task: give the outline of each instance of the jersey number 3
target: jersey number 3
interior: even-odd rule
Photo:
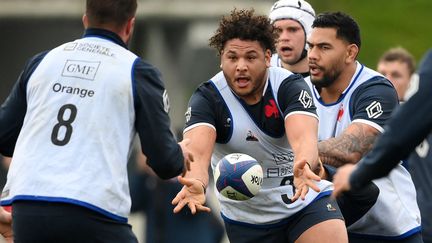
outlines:
[[[52,131],[51,138],[52,143],[58,146],[63,146],[65,145],[69,142],[72,135],[73,130],[72,123],[75,119],[77,114],[77,109],[75,105],[69,104],[67,104],[62,106],[59,110],[57,117],[58,122],[54,127]],[[63,138],[58,138],[60,130],[65,130]],[[65,118],[65,115],[66,111],[69,111],[69,116]]]

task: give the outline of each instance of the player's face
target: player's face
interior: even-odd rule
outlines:
[[[310,77],[313,84],[319,87],[327,87],[333,84],[340,76],[346,66],[346,62],[348,57],[348,48],[349,44],[347,42],[336,37],[336,29],[332,28],[313,28],[312,32],[307,42],[309,46],[308,55]]]
[[[290,19],[283,19],[277,20],[274,24],[275,30],[276,28],[278,35],[276,46],[277,53],[282,62],[287,64],[292,65],[296,64],[299,60],[301,56],[305,46],[306,38],[305,32],[303,28],[300,23],[294,20]]]
[[[263,48],[258,41],[246,41],[238,39],[233,39],[226,42],[223,50],[221,54],[221,67],[228,84],[233,91],[248,104],[254,104],[260,101],[267,78],[267,71],[270,64],[271,51]]]
[[[403,100],[405,93],[408,88],[411,77],[408,65],[407,63],[397,60],[395,61],[382,61],[378,63],[377,71],[384,75],[388,79],[392,82],[398,94],[399,100]]]

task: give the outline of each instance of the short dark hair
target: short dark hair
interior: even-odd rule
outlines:
[[[313,28],[317,27],[318,28],[335,28],[337,32],[337,38],[342,39],[346,41],[350,44],[356,44],[360,50],[361,44],[360,29],[358,25],[354,19],[348,15],[344,13],[340,12],[325,12],[327,13],[322,13],[317,16],[312,25]]]
[[[265,50],[269,49],[273,53],[275,50],[275,42],[277,35],[268,17],[263,15],[254,15],[254,9],[246,10],[237,10],[235,9],[231,11],[230,16],[224,16],[221,20],[214,36],[210,38],[209,45],[217,50],[220,55],[227,41],[238,38],[238,39],[248,41],[258,41]]]
[[[402,47],[394,47],[396,48],[392,48],[387,51],[380,57],[379,62],[391,62],[398,61],[407,64],[410,74],[413,74],[415,71],[415,60],[412,54]]]
[[[107,25],[112,25],[116,27],[119,27],[123,25],[130,19],[135,16],[137,8],[137,0],[87,0],[86,5],[86,15],[87,15],[90,27],[97,27]]]

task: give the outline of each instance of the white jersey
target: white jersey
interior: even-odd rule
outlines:
[[[380,193],[376,204],[358,221],[348,227],[348,231],[352,234],[386,237],[402,237],[420,228],[420,215],[416,200],[416,191],[410,176],[406,169],[399,165],[386,177],[372,181],[380,188]],[[382,107],[380,102],[371,102],[366,108],[367,119],[357,118],[353,119],[353,113],[358,112],[351,110],[350,102],[357,102],[352,100],[353,94],[359,86],[369,81],[375,77],[382,75],[358,63],[357,68],[352,80],[340,99],[336,102],[331,104],[324,104],[320,99],[319,93],[312,84],[309,77],[306,80],[312,91],[314,98],[314,102],[317,108],[317,113],[320,119],[319,130],[319,140],[325,140],[329,138],[338,136],[352,123],[357,122],[366,124],[372,126],[382,133],[383,127],[374,122],[374,118],[378,118],[382,113]]]
[[[64,44],[50,51],[42,60],[29,79],[27,86],[27,111],[20,135],[18,138],[6,185],[2,194],[2,203],[23,199],[67,202],[91,208],[115,219],[126,220],[131,205],[126,167],[131,145],[135,131],[134,125],[135,119],[131,69],[138,56],[123,47],[103,38],[88,37]],[[111,69],[117,69],[116,76],[112,77]],[[93,107],[100,107],[96,111]],[[67,153],[63,148],[67,146]]]
[[[272,54],[270,61],[270,66],[275,67],[283,67],[281,61],[281,59],[280,59],[278,54],[277,53],[273,53],[275,54]]]
[[[329,195],[333,185],[327,181],[323,180],[317,184],[321,190],[320,194],[310,189],[305,200],[298,200],[293,203],[288,199],[293,197],[293,188],[292,184],[293,172],[293,153],[287,139],[286,135],[278,138],[272,137],[263,132],[256,124],[228,86],[224,76],[221,72],[211,79],[222,97],[232,116],[232,134],[229,141],[225,144],[219,143],[216,144],[212,158],[212,168],[214,169],[218,161],[228,154],[240,151],[253,157],[259,161],[264,170],[264,176],[262,188],[256,196],[246,201],[236,201],[228,199],[218,193],[218,198],[221,205],[221,212],[225,219],[250,224],[260,225],[276,223],[291,216],[297,212],[304,208],[314,200],[325,195]],[[278,88],[283,80],[289,76],[291,72],[278,68],[269,68],[269,82],[273,92],[273,96],[277,97]],[[253,141],[247,141],[248,136],[253,137]],[[315,114],[309,113],[311,115],[315,116]]]

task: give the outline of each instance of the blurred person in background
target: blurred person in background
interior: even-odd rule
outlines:
[[[325,164],[337,167],[347,164],[355,164],[371,149],[375,140],[383,131],[383,127],[398,104],[397,93],[390,81],[379,73],[366,67],[356,60],[361,46],[360,29],[355,20],[345,13],[337,12],[320,13],[313,22],[311,35],[308,39],[309,48],[308,53],[310,76],[306,81],[311,89],[319,118],[318,150],[321,161]],[[385,241],[406,242],[421,242],[420,225],[420,214],[416,201],[416,195],[414,185],[408,172],[401,166],[397,166],[389,176],[378,180],[373,180],[380,190],[378,199],[371,209],[357,221],[348,227],[348,231],[350,243],[357,242],[372,242],[376,243]]]
[[[394,86],[396,90],[398,95],[399,101],[403,102],[412,95],[411,89],[415,89],[416,84],[411,84],[412,77],[415,71],[415,60],[411,53],[410,53],[405,49],[401,47],[396,47],[388,50],[381,56],[377,64],[377,71],[384,75],[387,79],[391,81]]]
[[[377,71],[382,74],[391,81],[395,88],[397,92],[399,100],[401,104],[405,101],[415,92],[418,87],[418,79],[416,79],[416,75],[414,74],[415,68],[415,60],[413,56],[405,49],[401,47],[395,47],[397,48],[392,48],[385,52],[380,58],[377,64]],[[404,159],[402,165],[408,169],[409,169],[408,159]]]
[[[83,37],[32,57],[27,63],[8,97],[0,109],[0,153],[5,156],[13,156],[6,184],[2,191],[1,205],[12,205],[13,232],[16,242],[138,242],[127,221],[131,205],[127,173],[127,162],[133,138],[138,134],[141,139],[141,148],[148,158],[148,163],[159,177],[166,179],[184,174],[193,158],[186,146],[188,141],[177,142],[170,130],[170,120],[168,114],[168,97],[158,70],[128,50],[127,45],[133,33],[137,6],[137,0],[87,0],[85,13],[82,19],[85,30]],[[0,216],[0,231],[11,240],[10,215],[2,209]]]
[[[186,115],[186,124],[183,137],[191,139],[190,149],[194,152],[196,160],[185,177],[179,177],[179,181],[184,185],[173,201],[176,206],[173,212],[178,213],[186,206],[193,212],[208,212],[209,208],[205,206],[205,192],[209,179],[209,165],[214,169],[218,161],[229,153],[245,153],[260,161],[264,171],[263,186],[258,194],[252,198],[244,201],[231,200],[217,193],[228,238],[232,243],[261,242],[295,242],[299,243],[320,242],[347,242],[346,228],[337,203],[328,197],[332,184],[325,180],[309,184],[304,179],[306,174],[320,178],[311,171],[318,167],[317,134],[318,122],[310,91],[302,76],[278,67],[270,67],[270,59],[274,50],[275,32],[267,16],[255,15],[253,10],[233,10],[230,15],[223,17],[216,32],[210,40],[210,45],[216,49],[220,57],[222,71],[198,87],[190,100]]]
[[[334,179],[335,187],[333,195],[338,197],[343,191],[350,190],[356,190],[372,180],[386,176],[398,165],[400,160],[405,158],[427,137],[427,141],[430,141],[432,126],[432,98],[431,100],[432,92],[432,50],[429,50],[424,56],[418,71],[419,77],[419,90],[403,105],[393,115],[386,126],[384,132],[377,140],[373,148],[356,166],[352,165],[346,165],[338,169]],[[432,181],[430,175],[432,171],[432,160],[425,159],[426,157],[430,158],[431,153],[429,148],[422,153],[422,160],[410,160],[415,168],[415,172],[411,171],[420,183],[416,184],[418,194],[420,208],[422,215],[423,240],[428,243],[432,243],[432,227],[431,223],[432,215]]]
[[[309,70],[307,56],[307,45],[306,40],[310,33],[312,24],[315,17],[315,12],[311,5],[307,2],[302,0],[278,0],[272,7],[269,14],[270,20],[277,32],[276,51],[271,58],[271,66],[282,67],[287,69],[294,73],[300,74],[304,77],[309,76]]]

